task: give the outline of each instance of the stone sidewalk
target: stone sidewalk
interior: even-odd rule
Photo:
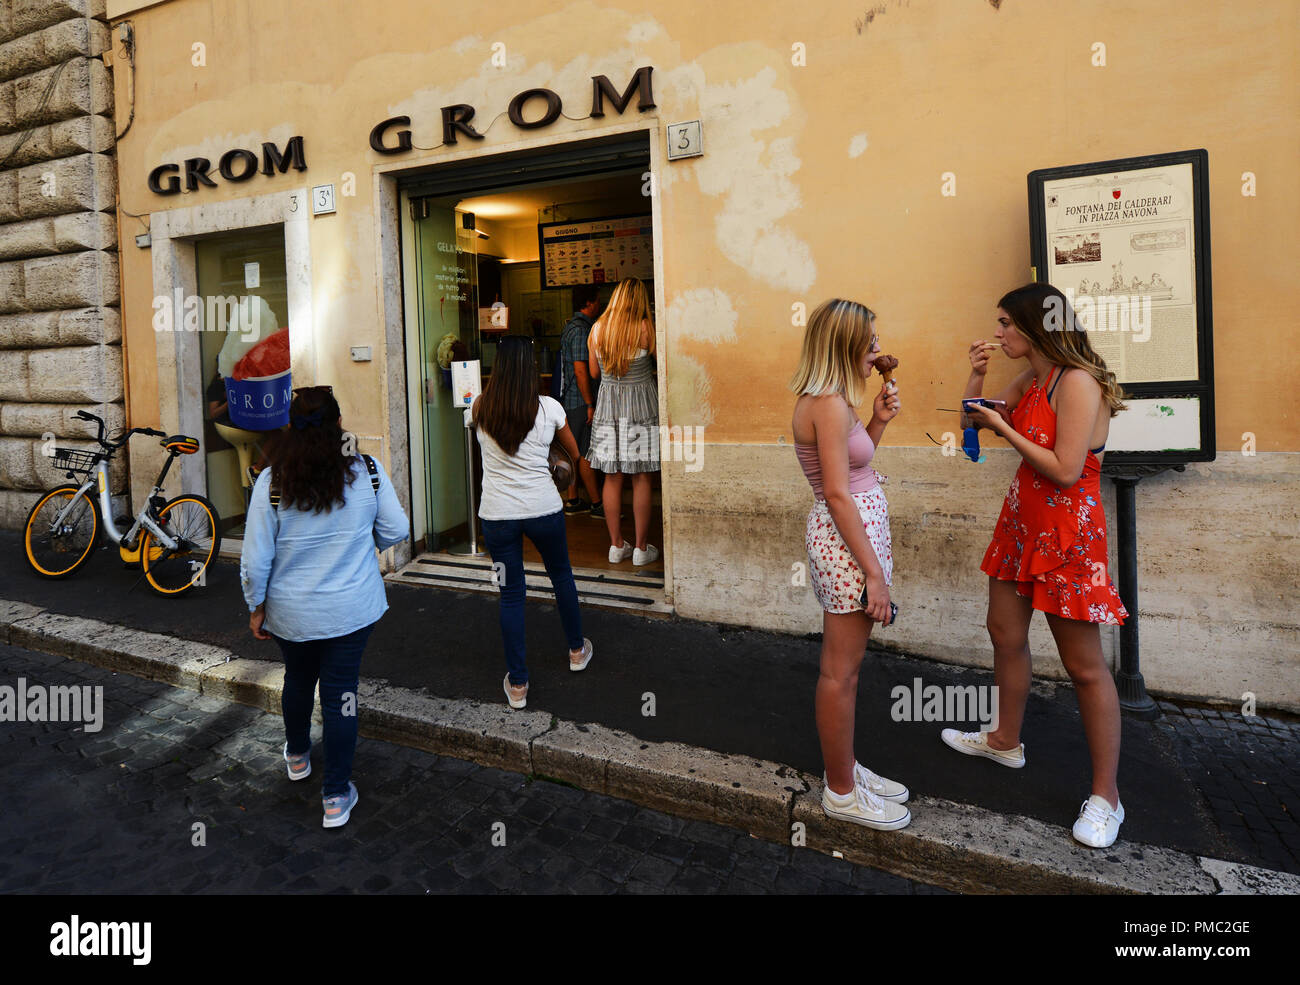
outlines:
[[[812,851],[752,838],[733,828],[674,817],[615,798],[381,741],[361,739],[353,775],[361,796],[348,825],[333,831],[321,827],[319,729],[314,730],[314,775],[299,784],[287,780],[280,751],[284,736],[280,717],[190,691],[46,654],[0,645],[0,680],[23,678],[55,686],[103,686],[105,699],[103,730],[92,735],[69,723],[10,723],[0,730],[0,784],[10,795],[0,821],[0,894],[243,893],[916,894],[944,891]]]
[[[362,734],[527,775],[552,779],[597,793],[626,799],[679,817],[729,825],[776,844],[811,848],[920,882],[964,892],[1108,892],[1135,893],[1300,892],[1300,879],[1236,862],[1123,839],[1111,849],[1096,853],[1073,843],[1066,829],[1033,819],[928,796],[913,796],[914,823],[903,831],[884,833],[828,821],[820,810],[820,778],[781,764],[674,743],[653,743],[603,725],[565,721],[545,711],[512,712],[504,705],[441,698],[380,682],[363,680],[360,697]],[[238,657],[218,647],[9,602],[0,604],[0,641],[196,690],[206,696],[278,711],[280,665]]]

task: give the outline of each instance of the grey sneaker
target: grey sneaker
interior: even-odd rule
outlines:
[[[349,790],[347,794],[334,795],[323,798],[323,826],[328,829],[345,825],[349,819],[351,811],[360,799],[355,783],[349,780]]]
[[[283,748],[283,757],[286,764],[286,769],[289,779],[295,781],[304,779],[310,776],[311,772],[310,755],[310,750],[302,754],[294,755],[287,754],[287,740]]]

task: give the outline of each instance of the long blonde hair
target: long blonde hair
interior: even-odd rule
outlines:
[[[789,384],[790,389],[799,394],[818,395],[840,393],[851,406],[858,407],[868,398],[866,377],[862,371],[862,361],[872,345],[874,312],[858,302],[841,299],[831,299],[818,306],[809,318],[803,340],[799,366]]]
[[[616,377],[625,375],[634,356],[640,346],[641,325],[644,320],[651,325],[647,351],[653,355],[655,351],[655,332],[645,285],[639,278],[629,277],[620,281],[614,291],[606,310],[597,323],[599,327],[596,346],[604,372]]]
[[[1052,285],[1038,281],[1010,291],[999,300],[998,306],[1004,310],[1021,333],[1038,352],[1055,364],[1084,370],[1098,382],[1111,418],[1125,409],[1123,391],[1114,374],[1091,346],[1088,336],[1064,294]]]

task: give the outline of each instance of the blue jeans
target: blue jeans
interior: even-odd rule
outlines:
[[[358,699],[359,665],[368,639],[376,624],[371,624],[346,636],[297,642],[274,637],[281,649],[285,665],[282,706],[289,755],[308,753],[311,747],[310,733],[311,717],[318,680],[324,726],[325,767],[322,788],[324,797],[347,793],[358,734]]]
[[[528,536],[540,554],[551,582],[570,650],[580,650],[584,644],[577,593],[568,554],[565,522],[563,510],[550,515],[522,520],[481,520],[486,545],[495,565],[504,566],[497,569],[500,583],[499,617],[510,681],[517,686],[527,683],[524,609],[526,590],[522,551],[524,535]]]

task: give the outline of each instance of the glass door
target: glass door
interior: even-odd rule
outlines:
[[[258,346],[288,324],[287,277],[283,226],[242,230],[199,240],[194,243],[199,308],[201,365],[204,376],[204,425],[203,444],[207,481],[206,494],[222,517],[225,537],[241,537],[251,483],[248,468],[263,466],[267,431],[257,422],[232,419],[225,377],[241,366],[254,367],[260,353]],[[281,353],[288,369],[286,345]],[[256,376],[263,370],[248,370]]]
[[[425,469],[427,546],[429,551],[445,551],[455,542],[468,540],[470,521],[466,482],[467,459],[463,411],[452,402],[450,362],[482,358],[478,332],[477,236],[472,228],[466,229],[465,214],[455,209],[453,199],[412,199],[421,354],[422,418]]]

